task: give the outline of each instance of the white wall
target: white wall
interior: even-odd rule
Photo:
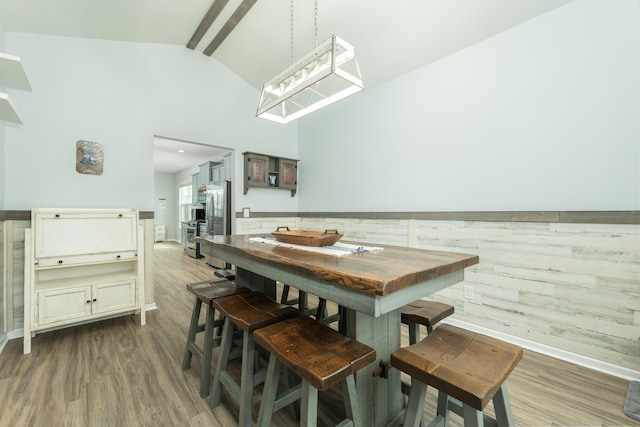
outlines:
[[[300,211],[425,211],[540,210],[640,210],[639,77],[640,73],[639,8],[638,0],[580,0],[571,3],[386,84],[364,91],[300,121]]]
[[[152,156],[154,134],[185,140],[235,148],[239,153],[250,150],[297,158],[297,125],[281,126],[254,118],[259,92],[211,58],[181,46],[131,43],[14,33],[6,33],[6,48],[21,57],[34,91],[14,94],[14,102],[25,124],[19,129],[6,128],[5,155],[6,183],[5,208],[22,210],[37,207],[131,207],[149,211],[154,209],[154,178]],[[98,142],[104,145],[104,173],[100,176],[78,174],[75,170],[75,143],[81,139]],[[279,210],[296,211],[298,198],[258,191],[243,196],[240,187],[236,186],[236,202],[256,210],[268,210],[275,205]],[[236,157],[236,169],[242,161]]]

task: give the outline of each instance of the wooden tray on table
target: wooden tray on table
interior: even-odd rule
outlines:
[[[343,235],[335,229],[329,229],[324,231],[300,230],[291,230],[287,227],[278,227],[276,231],[271,233],[279,242],[308,246],[320,247],[323,246],[329,246],[335,244]]]

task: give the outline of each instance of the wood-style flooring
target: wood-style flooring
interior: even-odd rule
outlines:
[[[237,407],[223,396],[223,404],[213,410],[208,407],[207,400],[199,397],[199,364],[194,360],[191,370],[183,371],[181,366],[187,330],[193,301],[191,295],[185,289],[185,283],[212,277],[213,271],[204,262],[184,255],[179,244],[158,242],[155,246],[154,262],[155,297],[158,309],[147,313],[147,326],[140,327],[138,316],[127,316],[36,335],[32,342],[32,354],[22,355],[22,339],[11,340],[0,356],[0,426],[232,426],[237,424]],[[526,351],[524,358],[509,378],[508,383],[515,423],[520,426],[640,426],[640,422],[633,421],[622,413],[629,382],[531,352]],[[279,411],[273,418],[272,425],[285,427],[297,425],[286,411]],[[425,414],[431,418],[434,413],[434,390],[429,390]],[[260,393],[259,388],[254,399],[254,422],[259,408]],[[456,427],[463,425],[457,418],[450,425]],[[404,330],[403,343],[409,342]]]

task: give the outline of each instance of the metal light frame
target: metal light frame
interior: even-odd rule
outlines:
[[[362,90],[364,86],[356,58],[354,47],[344,41],[334,34],[285,70],[264,84],[256,115],[258,117],[285,124],[330,104]]]

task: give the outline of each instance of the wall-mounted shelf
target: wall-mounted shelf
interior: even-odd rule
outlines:
[[[0,87],[7,87],[24,90],[31,90],[31,87],[23,68],[21,60],[19,57],[0,52]]]
[[[10,122],[22,124],[22,122],[18,115],[9,98],[7,94],[0,92],[0,120],[4,120]]]
[[[248,192],[249,188],[261,188],[280,189],[291,190],[291,198],[297,193],[297,166],[298,160],[272,156],[263,154],[248,152],[244,152],[244,195]]]
[[[24,90],[32,90],[22,65],[22,63],[19,57],[0,52],[0,87],[8,88],[12,88]],[[21,124],[22,122],[11,102],[9,97],[5,92],[0,92],[0,120]]]

